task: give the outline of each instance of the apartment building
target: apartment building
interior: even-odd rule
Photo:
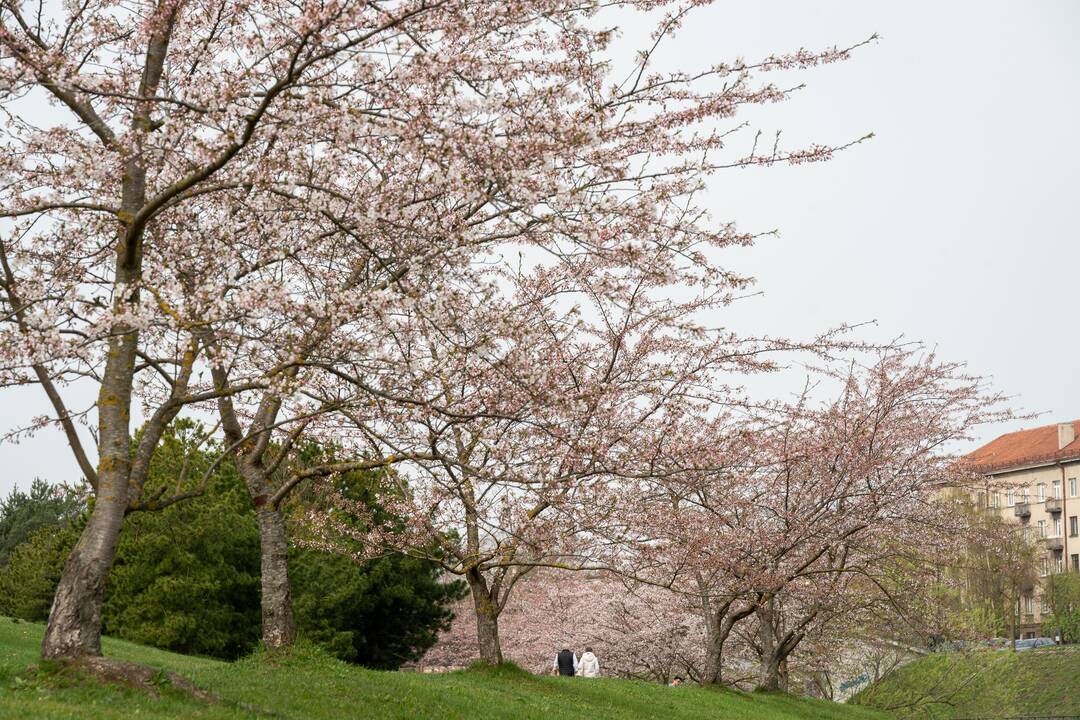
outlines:
[[[1046,547],[1039,574],[1043,576],[1068,571],[1080,572],[1080,448],[1080,420],[1004,434],[966,456],[992,480],[995,489],[979,494],[980,502],[1025,526],[1030,534]],[[1038,583],[1021,598],[1021,637],[1033,637],[1038,634],[1043,613],[1047,610],[1040,595],[1040,587]]]

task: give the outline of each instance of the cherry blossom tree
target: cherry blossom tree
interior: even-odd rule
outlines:
[[[437,9],[423,2],[388,9],[361,3],[339,5],[201,2],[38,4],[9,1],[0,4],[0,90],[4,98],[3,216],[9,220],[2,245],[5,332],[2,339],[5,385],[41,384],[52,406],[53,416],[34,422],[59,424],[96,496],[92,517],[62,576],[43,646],[45,657],[98,654],[102,589],[125,512],[161,507],[198,491],[146,494],[146,468],[164,427],[185,407],[247,388],[198,385],[198,364],[208,358],[216,367],[226,360],[206,322],[244,318],[251,325],[275,322],[254,308],[282,295],[274,270],[290,260],[288,206],[265,204],[282,188],[295,186],[304,173],[290,172],[313,141],[294,132],[313,106],[331,114],[335,71],[350,72],[369,65],[367,48],[402,34],[401,26]],[[96,385],[96,467],[77,423],[90,415],[70,408],[65,388],[80,378]],[[244,213],[259,226],[241,237],[217,230],[217,223]],[[130,423],[135,396],[142,400],[147,423],[132,456]],[[31,103],[46,99],[67,115],[58,122],[41,122]],[[320,238],[299,261],[314,266],[329,248]],[[287,216],[283,226],[265,224],[270,214]],[[442,19],[448,26],[463,20],[452,11]]]
[[[538,567],[597,568],[587,540],[605,520],[603,512],[609,481],[628,469],[639,426],[666,405],[668,410],[702,389],[693,383],[705,370],[732,360],[730,343],[687,341],[671,314],[683,309],[638,298],[625,310],[612,304],[595,306],[603,320],[591,324],[580,317],[580,307],[558,313],[544,303],[534,283],[523,282],[516,303],[503,305],[490,296],[473,308],[459,297],[459,309],[442,318],[393,370],[393,389],[382,386],[383,403],[368,410],[350,407],[342,411],[358,441],[353,452],[393,460],[403,481],[395,516],[413,518],[408,532],[357,537],[350,522],[335,522],[335,512],[312,518],[313,529],[326,543],[341,535],[376,547],[388,540],[400,550],[429,557],[468,581],[472,594],[481,660],[493,663],[503,660],[497,622],[518,582]],[[364,508],[337,497],[337,511],[362,516]],[[421,317],[407,323],[414,334],[425,325]],[[337,374],[357,377],[342,366]]]
[[[229,447],[258,509],[264,552],[265,637],[271,646],[288,644],[293,636],[279,504],[305,473],[287,471],[291,447],[322,417],[382,396],[379,387],[354,374],[344,395],[328,397],[340,365],[371,364],[377,377],[401,359],[403,325],[384,335],[394,319],[427,316],[435,326],[454,293],[486,287],[485,263],[513,248],[543,254],[551,288],[563,278],[593,277],[609,298],[628,297],[644,276],[655,286],[678,284],[718,303],[746,281],[716,263],[712,251],[752,239],[728,224],[712,223],[692,202],[710,174],[722,168],[824,160],[851,143],[758,153],[756,140],[721,160],[735,130],[719,126],[745,106],[786,100],[794,90],[756,80],[757,74],[845,60],[850,47],[715,64],[694,73],[656,73],[648,49],[625,80],[615,78],[604,54],[613,33],[597,20],[597,6],[553,0],[508,3],[416,0],[387,3],[179,0],[127,3],[99,0],[76,4],[0,2],[0,93],[4,108],[0,256],[3,303],[0,383],[41,385],[53,411],[33,425],[59,425],[96,497],[93,514],[63,573],[41,651],[47,658],[99,654],[101,594],[126,512],[154,509],[197,493],[199,488],[145,489],[146,469],[163,430],[184,408],[215,406]],[[655,44],[672,34],[694,3],[629,0],[618,5],[661,13]],[[72,408],[72,385],[94,385],[98,398],[91,408]],[[147,421],[133,453],[131,421],[139,409]],[[34,104],[46,100],[62,112],[43,119]],[[79,421],[96,423],[89,448]]]
[[[619,84],[603,90],[619,98],[617,112],[605,101],[584,115],[578,98],[544,108],[546,115],[563,111],[570,136],[533,138],[528,127],[500,142],[500,164],[524,147],[526,154],[512,167],[489,167],[469,157],[469,167],[448,168],[452,184],[419,200],[410,197],[400,201],[429,224],[409,227],[409,242],[431,244],[420,255],[441,257],[447,238],[460,237],[481,261],[458,273],[452,265],[424,274],[407,255],[394,259],[402,269],[366,328],[350,317],[351,336],[334,341],[332,357],[306,357],[298,364],[327,371],[327,381],[313,381],[307,393],[320,408],[338,408],[322,430],[335,438],[353,434],[353,452],[395,465],[410,485],[400,493],[411,505],[398,513],[417,519],[411,551],[438,545],[445,569],[465,576],[472,591],[483,660],[501,660],[497,619],[517,581],[536,566],[583,564],[570,539],[581,537],[596,519],[572,510],[605,495],[600,478],[641,472],[629,462],[650,415],[684,414],[726,390],[709,387],[709,378],[721,371],[736,373],[772,368],[760,355],[789,345],[764,338],[746,339],[702,327],[698,318],[725,305],[748,281],[713,263],[709,251],[752,240],[729,226],[707,231],[700,211],[670,205],[675,196],[688,203],[714,166],[704,156],[720,136],[686,135],[703,117],[707,95],[687,94],[682,75],[648,82],[684,87],[664,98],[671,103],[699,102],[696,112],[671,111]],[[827,62],[847,54],[833,52],[767,61],[756,67],[769,69]],[[770,156],[796,162],[829,157],[820,147],[812,152]],[[552,169],[535,155],[538,142],[559,158]],[[754,151],[727,166],[765,163]],[[666,297],[675,286],[692,294],[680,302]],[[644,160],[674,154],[679,160],[672,166]],[[347,525],[328,523],[329,534],[350,534]],[[461,546],[446,541],[449,529],[460,530]],[[464,225],[444,227],[468,207]],[[601,317],[592,327],[576,318],[592,313]],[[589,87],[592,76],[577,75],[572,82]],[[496,197],[489,192],[493,176],[499,178]],[[495,111],[494,121],[517,125]],[[371,162],[367,147],[359,163]]]
[[[706,619],[709,666],[706,681],[718,682],[724,643],[737,623],[753,618],[760,668],[758,687],[775,690],[783,686],[785,663],[800,644],[833,620],[846,618],[868,604],[867,593],[877,589],[870,581],[883,565],[896,559],[907,546],[941,554],[957,541],[955,508],[939,499],[941,488],[971,482],[975,478],[952,453],[974,426],[1008,417],[999,397],[988,393],[982,380],[964,374],[962,367],[913,350],[887,349],[868,365],[826,370],[823,376],[839,386],[836,400],[815,404],[807,390],[795,403],[772,408],[751,421],[727,428],[728,441],[715,458],[715,469],[703,472],[667,471],[649,492],[635,491],[634,517],[646,520],[639,536],[651,540],[635,560],[655,581],[699,597]],[[701,460],[683,461],[671,453],[664,462],[692,469]]]
[[[501,633],[507,656],[538,672],[548,672],[552,648],[593,644],[617,674],[665,680],[675,670],[703,683],[719,682],[723,668],[736,671],[729,681],[770,689],[790,688],[795,674],[808,684],[818,681],[884,612],[900,612],[903,623],[916,624],[914,604],[938,586],[905,571],[903,583],[886,581],[898,563],[955,556],[965,531],[963,517],[941,492],[977,479],[952,455],[957,443],[976,425],[1005,416],[998,397],[987,394],[982,380],[964,375],[962,368],[909,350],[888,349],[869,364],[825,373],[838,387],[835,401],[813,402],[808,391],[791,405],[766,407],[754,418],[694,423],[667,451],[653,427],[643,436],[655,439],[645,455],[633,455],[637,468],[646,456],[653,462],[638,478],[622,474],[617,480],[635,501],[622,497],[610,525],[595,531],[618,533],[633,545],[594,555],[621,569],[621,575],[545,570],[524,578],[502,612]],[[424,662],[464,664],[478,652],[475,615],[465,612]],[[701,440],[724,428],[711,449]],[[884,642],[891,638],[868,637],[866,642]]]

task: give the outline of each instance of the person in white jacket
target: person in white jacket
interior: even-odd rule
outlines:
[[[582,677],[591,678],[599,677],[599,663],[597,658],[590,647],[587,647],[585,651],[582,655],[578,663],[577,674]]]

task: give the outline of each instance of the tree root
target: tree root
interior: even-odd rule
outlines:
[[[113,658],[89,656],[78,658],[54,661],[55,671],[49,674],[80,678],[91,678],[106,683],[143,691],[155,699],[160,698],[163,691],[172,690],[194,699],[209,703],[217,703],[221,700],[214,694],[199,688],[186,678],[177,673]],[[47,668],[41,666],[28,668],[27,674],[39,674]]]

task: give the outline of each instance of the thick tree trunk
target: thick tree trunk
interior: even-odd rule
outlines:
[[[722,670],[723,648],[726,638],[722,633],[721,623],[716,613],[706,613],[705,622],[706,635],[705,662],[704,672],[701,680],[702,684],[720,684],[722,680]]]
[[[279,511],[264,506],[257,509],[261,549],[261,579],[262,639],[267,648],[278,649],[290,646],[295,642],[296,634],[288,572],[287,539],[283,517]]]
[[[775,601],[771,600],[758,607],[756,611],[759,621],[759,678],[757,689],[768,691],[787,691],[787,681],[786,658],[794,647],[790,642],[794,639],[789,635],[780,639],[777,625],[778,619],[775,614]]]
[[[101,609],[107,577],[114,561],[120,532],[129,501],[128,495],[131,472],[130,403],[138,336],[135,331],[116,336],[110,343],[109,352],[98,395],[98,460],[94,508],[77,544],[66,562],[55,595],[41,649],[42,658],[67,658],[101,654]],[[116,274],[118,278],[127,279],[121,267]],[[118,307],[123,308],[122,300],[117,300]]]
[[[761,690],[774,691],[780,689],[779,659],[777,655],[777,644],[775,636],[775,629],[772,623],[771,602],[759,610],[759,678],[757,688]]]
[[[761,665],[758,671],[757,690],[779,691],[787,689],[786,674],[784,670],[784,661],[775,653],[761,654]]]
[[[90,518],[78,542],[65,564],[54,598],[41,648],[42,658],[51,659],[101,655],[101,613],[106,579],[114,561],[119,535],[125,512],[123,493],[117,497],[102,493],[97,500]]]
[[[724,646],[736,624],[754,612],[754,605],[733,606],[733,601],[728,601],[718,607],[714,607],[711,603],[705,602],[705,627],[706,631],[705,666],[701,684],[722,684]]]
[[[804,619],[798,628],[784,632],[782,628],[782,620],[777,613],[775,598],[760,604],[754,609],[759,621],[759,681],[756,689],[770,691],[789,691],[789,677],[787,660],[805,636],[805,626],[815,616],[816,612]]]
[[[488,664],[500,664],[503,660],[500,641],[497,616],[485,614],[478,614],[478,641],[481,661]]]
[[[479,572],[474,570],[466,574],[474,604],[477,623],[477,634],[479,653],[481,662],[488,664],[500,664],[503,660],[498,625],[498,603],[491,598],[489,590],[483,577]]]

